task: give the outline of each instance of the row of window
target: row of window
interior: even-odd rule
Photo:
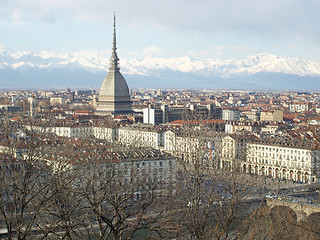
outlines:
[[[251,149],[266,151],[272,151],[288,153],[294,154],[292,153],[299,154],[305,154],[309,151],[305,150],[290,149],[286,148],[272,147],[255,146],[251,146]]]
[[[309,168],[310,166],[310,164],[295,163],[287,161],[282,161],[266,159],[256,158],[257,157],[253,158],[249,158],[250,162],[253,162],[263,164],[271,165],[282,166],[294,168],[298,167],[299,168]]]
[[[158,166],[162,167],[163,166],[163,162],[161,161],[143,161],[141,162],[137,162],[136,165],[137,168],[142,167],[147,167]],[[131,163],[124,163],[123,166],[125,168],[127,168],[131,166]],[[170,160],[169,159],[168,164],[170,167],[173,166],[173,162]]]
[[[298,155],[294,155],[278,154],[262,152],[251,152],[248,154],[253,155],[257,155],[259,157],[269,157],[283,159],[289,160],[300,161],[304,162],[305,160],[308,161],[309,161],[310,158],[307,156],[308,157]]]

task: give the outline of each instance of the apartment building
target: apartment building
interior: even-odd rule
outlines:
[[[283,110],[265,110],[267,111],[262,111],[260,114],[260,120],[263,121],[283,121]]]
[[[164,143],[164,134],[161,128],[154,128],[154,126],[141,125],[137,124],[138,125],[132,125],[120,128],[117,131],[117,140],[119,143],[138,146],[145,146],[149,147],[158,148],[163,147]]]
[[[227,120],[236,121],[240,120],[240,111],[237,109],[223,109],[222,112],[222,120]]]
[[[259,140],[255,141],[247,142],[246,164],[244,162],[242,167],[244,172],[276,178],[284,179],[308,183],[319,183],[320,152],[319,147],[315,145],[311,142],[294,141],[286,140],[281,141],[269,140],[271,141],[263,140]]]
[[[225,133],[229,133],[230,134],[238,132],[248,132],[250,133],[259,132],[262,126],[257,123],[246,122],[232,121],[233,122],[229,121],[231,122],[226,122],[225,127]]]
[[[295,103],[291,103],[289,106],[291,112],[301,112],[310,111],[312,107],[312,104],[311,103],[303,102],[293,102]]]

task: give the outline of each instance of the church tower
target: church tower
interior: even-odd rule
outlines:
[[[113,44],[112,53],[111,57],[109,61],[109,72],[105,78],[101,86],[97,103],[97,107],[96,114],[99,115],[111,115],[115,116],[125,114],[132,113],[132,104],[130,100],[129,89],[125,79],[120,72],[120,69],[118,63],[119,59],[116,52],[116,32],[115,15],[114,17],[114,23]]]

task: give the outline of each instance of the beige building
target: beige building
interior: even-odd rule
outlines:
[[[232,171],[240,168],[241,164],[242,164],[247,161],[246,160],[246,144],[248,140],[249,139],[254,137],[251,135],[238,135],[234,134],[232,135],[227,135],[221,138],[220,139],[220,143],[216,143],[216,150],[217,160],[215,161],[218,161],[215,166],[218,168],[230,171]]]
[[[64,105],[66,104],[66,98],[64,97],[50,97],[50,104],[51,106]]]
[[[260,115],[260,120],[263,121],[283,121],[283,110],[269,110],[267,111],[262,111]]]
[[[169,130],[164,133],[164,149],[165,151],[170,153],[177,157],[187,161],[191,161],[192,158],[197,157],[197,156],[199,152],[200,140],[195,136],[189,135],[177,134],[172,131]]]
[[[247,122],[238,121],[234,122],[227,122],[225,125],[225,133],[229,133],[230,134],[238,132],[248,132],[250,133],[259,132],[261,128],[261,126],[257,123]]]

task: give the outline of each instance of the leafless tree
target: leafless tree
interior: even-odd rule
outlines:
[[[240,225],[240,219],[251,211],[251,203],[248,204],[248,196],[252,195],[252,190],[253,184],[247,181],[248,177],[241,172],[241,161],[243,161],[243,154],[238,154],[238,157],[230,158],[230,167],[224,169],[220,169],[222,165],[221,148],[223,134],[218,133],[204,122],[200,121],[195,125],[193,120],[192,124],[184,126],[180,131],[184,138],[193,140],[176,142],[177,155],[179,157],[179,163],[177,181],[176,196],[171,203],[172,208],[171,212],[171,224],[175,226],[176,237],[180,239],[227,239],[238,231],[237,227]],[[182,148],[184,153],[180,154]]]
[[[141,160],[141,156],[131,159],[122,159],[117,156],[117,151],[112,153],[113,158],[108,157],[113,150],[107,148],[104,144],[100,146],[95,144],[94,150],[88,154],[88,161],[85,165],[81,165],[76,167],[80,177],[77,179],[76,190],[82,200],[83,210],[82,214],[85,218],[86,224],[84,224],[86,231],[93,235],[98,239],[107,239],[111,237],[114,239],[130,239],[136,234],[138,230],[144,230],[151,229],[162,214],[159,208],[160,199],[167,196],[167,192],[164,187],[168,182],[161,178],[151,165],[157,160]],[[130,151],[135,151],[131,148]]]
[[[9,121],[7,117],[3,117],[1,127],[2,143],[1,145],[2,151],[0,183],[2,192],[0,197],[1,205],[0,203],[1,221],[2,227],[6,229],[8,233],[8,238],[24,239],[32,236],[37,224],[37,220],[44,210],[46,203],[52,196],[48,183],[50,176],[51,168],[46,163],[41,161],[41,156],[37,155],[42,144],[42,137],[29,131],[25,134],[21,124]]]

